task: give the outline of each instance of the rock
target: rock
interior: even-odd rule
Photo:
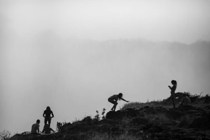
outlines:
[[[115,111],[117,112],[113,111],[109,111],[106,115],[106,119],[114,119],[119,120],[123,118],[124,115],[125,114],[120,111]]]

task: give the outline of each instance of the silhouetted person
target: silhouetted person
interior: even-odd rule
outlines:
[[[49,106],[48,106],[44,112],[43,115],[44,119],[45,118],[44,122],[45,126],[47,124],[49,124],[50,127],[51,122],[51,118],[55,117],[54,116],[54,115]]]
[[[130,102],[122,98],[123,94],[121,93],[117,94],[119,95],[114,95],[108,98],[108,101],[113,104],[114,104],[112,108],[111,107],[111,111],[115,111],[116,109],[116,107],[118,103],[117,102],[118,100],[122,100],[126,102]]]
[[[38,119],[35,124],[32,125],[31,132],[33,134],[39,134],[39,125],[40,127],[39,123],[40,125],[40,120]]]
[[[177,87],[177,83],[176,80],[172,80],[171,82],[172,86],[167,86],[170,88],[171,92],[171,97],[173,105],[173,108],[175,108],[175,92]]]
[[[49,124],[45,124],[43,129],[42,133],[49,134],[52,132],[55,132],[52,128],[51,129]]]

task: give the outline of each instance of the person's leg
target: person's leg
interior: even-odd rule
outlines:
[[[109,102],[113,104],[115,104],[116,101],[111,99],[108,99]]]
[[[114,105],[113,106],[111,109],[111,111],[114,111],[116,107],[115,108],[116,104],[115,106],[116,102],[117,101],[110,99],[107,100]]]
[[[51,118],[49,118],[48,121],[49,127],[51,123]]]
[[[116,110],[116,107],[118,103],[116,102],[115,102],[111,110],[114,111]]]
[[[171,97],[172,95],[172,101],[173,107],[175,110],[175,100],[174,93],[172,93]]]
[[[176,107],[175,106],[175,102],[173,97],[173,106],[174,110]]]
[[[111,111],[114,111],[114,106],[116,105],[113,105],[112,109],[111,107]]]
[[[46,126],[48,123],[49,125],[48,119],[49,118],[45,118],[44,122]]]
[[[45,126],[47,123],[47,118],[45,117],[44,122]]]

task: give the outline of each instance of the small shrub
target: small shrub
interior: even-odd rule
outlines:
[[[100,119],[99,112],[100,111],[96,110],[96,114],[94,118],[95,120],[99,121]]]
[[[3,132],[0,132],[0,140],[8,140],[10,138],[11,134],[9,131],[4,130]]]
[[[102,114],[102,119],[105,119],[105,115],[106,109],[104,107],[102,112],[101,116]]]
[[[94,120],[100,121],[101,120],[105,119],[105,115],[106,109],[104,107],[100,116],[100,114],[98,110],[96,110],[96,115],[94,116]]]

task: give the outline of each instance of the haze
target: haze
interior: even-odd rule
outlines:
[[[112,105],[107,102],[107,98],[112,95],[120,92],[124,93],[124,97],[131,102],[144,102],[154,100],[160,100],[170,96],[168,86],[173,78],[178,81],[178,91],[185,91],[194,94],[209,94],[210,72],[210,66],[209,62],[210,58],[210,1],[206,0],[112,0],[69,1],[65,0],[0,0],[0,112],[0,131],[7,130],[13,133],[17,132],[30,131],[32,125],[37,119],[41,119],[41,130],[43,126],[43,119],[42,114],[46,106],[50,106],[54,112],[55,116],[52,121],[52,128],[55,129],[57,121],[64,122],[71,122],[89,115],[94,116],[96,109],[100,111],[105,107],[108,111]],[[118,109],[125,103],[120,102]]]

